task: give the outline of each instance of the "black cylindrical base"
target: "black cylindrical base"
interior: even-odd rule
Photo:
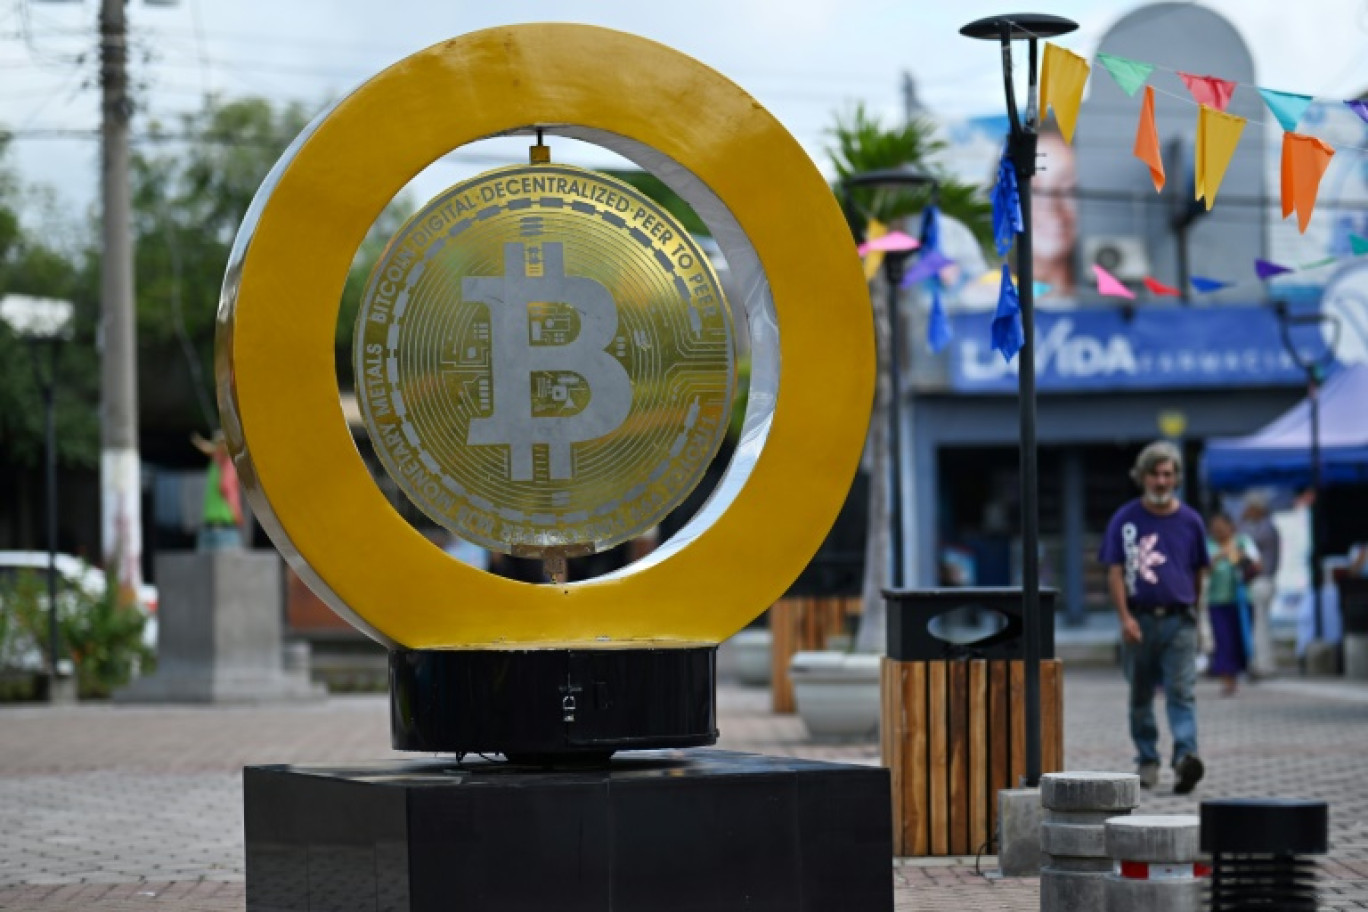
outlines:
[[[614,751],[712,745],[717,739],[715,703],[716,646],[669,649],[395,650],[390,653],[390,677],[392,744],[396,750],[463,753],[499,753],[514,760],[536,762],[591,762],[607,759]]]
[[[1328,852],[1328,806],[1326,802],[1291,799],[1220,799],[1202,802],[1200,809],[1201,824],[1200,849],[1212,856],[1209,908],[1214,912],[1235,912],[1247,909],[1276,909],[1288,912],[1312,912],[1319,907],[1316,886],[1316,866],[1303,855]]]

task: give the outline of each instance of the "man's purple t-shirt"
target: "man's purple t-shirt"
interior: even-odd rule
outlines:
[[[1121,507],[1110,520],[1098,557],[1104,565],[1122,565],[1127,594],[1133,606],[1195,605],[1198,597],[1197,579],[1199,570],[1209,565],[1205,526],[1199,514],[1184,503],[1172,514],[1156,515],[1145,508],[1138,498]]]

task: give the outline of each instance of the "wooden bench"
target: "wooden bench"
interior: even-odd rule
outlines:
[[[771,677],[772,709],[774,713],[792,713],[796,711],[793,688],[788,672],[789,662],[794,654],[801,651],[826,649],[830,637],[847,632],[850,619],[862,613],[862,604],[859,596],[818,597],[803,596],[783,598],[769,609],[769,621],[771,636],[772,673]]]

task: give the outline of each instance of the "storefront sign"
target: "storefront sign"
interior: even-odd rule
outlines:
[[[1218,386],[1284,386],[1299,382],[1303,376],[1282,345],[1277,317],[1270,306],[1250,305],[1213,308],[1169,308],[1139,311],[1128,321],[1118,308],[1036,312],[1036,357],[1038,390],[1045,392],[1195,388]],[[990,346],[990,313],[960,314],[953,318],[954,341],[950,350],[950,377],[953,390],[972,393],[1015,393],[1019,358],[1008,364]]]

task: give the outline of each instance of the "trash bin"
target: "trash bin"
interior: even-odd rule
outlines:
[[[997,828],[997,791],[1016,787],[1025,772],[1024,660],[1022,590],[1018,588],[961,588],[957,589],[886,590],[888,655],[883,665],[881,744],[884,764],[890,768],[893,788],[895,856],[930,856],[974,854],[988,847]],[[1041,772],[1060,772],[1063,765],[1063,697],[1061,664],[1054,656],[1053,622],[1056,590],[1040,590]],[[934,618],[967,607],[1005,617],[1002,629],[969,642],[950,642],[929,629]]]

